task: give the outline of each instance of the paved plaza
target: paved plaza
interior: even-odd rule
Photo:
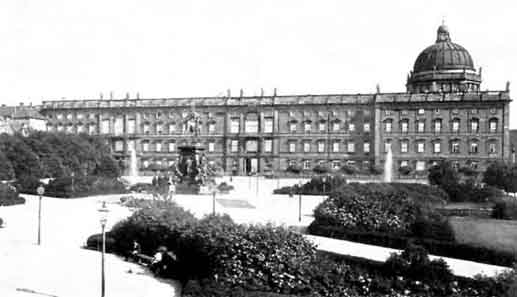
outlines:
[[[100,292],[100,253],[82,249],[87,237],[100,231],[98,210],[102,201],[106,201],[110,210],[108,224],[108,230],[115,223],[131,214],[130,210],[120,205],[120,197],[125,195],[112,195],[74,199],[43,198],[42,217],[42,246],[36,245],[37,235],[37,218],[38,196],[24,195],[27,201],[24,205],[0,207],[0,216],[5,222],[4,228],[0,229],[0,262],[2,266],[0,277],[0,296],[51,296],[66,297],[97,296]],[[226,177],[217,182],[225,181],[235,186],[235,190],[228,194],[216,194],[215,212],[228,214],[238,223],[255,223],[305,227],[312,221],[312,210],[326,197],[320,196],[301,196],[301,221],[299,221],[299,196],[273,195],[272,190],[279,186],[296,184],[300,181],[296,179],[271,180],[260,177],[238,177],[231,180]],[[118,257],[108,254],[106,260],[106,284],[107,296],[142,297],[165,297],[178,296],[177,283],[155,278],[142,267],[124,261]],[[306,237],[324,250],[383,261],[395,250],[339,240],[310,236]],[[213,197],[209,195],[177,195],[172,198],[199,218],[213,211]],[[482,273],[491,276],[505,268],[454,259],[446,259],[456,275],[469,276]]]

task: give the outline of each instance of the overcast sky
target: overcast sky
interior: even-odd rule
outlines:
[[[366,93],[374,92],[377,82],[383,92],[404,92],[406,77],[419,53],[435,41],[437,28],[444,17],[453,41],[463,46],[472,54],[476,68],[483,67],[482,89],[503,90],[507,81],[515,82],[510,89],[517,89],[517,5],[510,1],[385,1],[225,0],[188,1],[156,0],[83,0],[0,0],[0,100],[5,104],[31,103],[39,104],[41,100],[95,98],[102,92],[106,99],[111,90],[116,98],[123,98],[128,91],[135,98],[137,91],[143,97],[215,96],[225,94],[228,88],[236,95],[242,87],[245,95],[259,94],[263,87],[267,96],[276,87],[279,94]],[[512,103],[512,127],[517,128],[517,103]]]

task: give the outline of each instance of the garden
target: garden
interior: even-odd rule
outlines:
[[[191,297],[212,296],[261,296],[276,297],[299,296],[479,296],[507,296],[515,286],[515,273],[508,273],[496,279],[489,278],[466,279],[453,276],[444,261],[430,261],[423,246],[409,245],[401,255],[394,254],[386,263],[320,252],[300,234],[283,227],[268,225],[246,225],[236,224],[227,215],[212,215],[199,219],[172,202],[160,200],[143,205],[128,218],[117,223],[107,235],[108,250],[127,257],[135,241],[139,242],[143,254],[152,255],[160,246],[164,246],[177,256],[176,262],[160,273],[161,277],[180,280],[183,286],[182,295]],[[99,239],[98,234],[89,238],[89,245],[95,246]]]

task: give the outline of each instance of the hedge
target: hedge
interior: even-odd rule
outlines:
[[[428,250],[430,254],[447,257],[503,266],[512,267],[516,259],[512,253],[495,251],[487,248],[473,246],[447,241],[443,241],[423,238],[402,236],[389,233],[379,232],[364,232],[344,229],[340,227],[320,225],[314,221],[308,228],[308,232],[313,235],[329,237],[338,239],[364,243],[398,249],[403,249],[411,243],[415,243],[423,246]]]
[[[115,194],[122,194],[128,192],[125,186],[122,182],[115,178],[100,176],[81,176],[77,177],[67,177],[52,179],[45,188],[46,195],[61,198],[74,198],[98,195]]]
[[[24,198],[19,196],[18,190],[14,187],[8,184],[0,184],[0,206],[8,206],[20,204],[24,204],[25,203],[25,199]]]

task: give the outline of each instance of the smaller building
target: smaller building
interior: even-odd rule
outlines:
[[[19,132],[19,133],[26,134],[31,130],[40,131],[46,131],[46,118],[40,114],[37,107],[30,105],[27,106],[22,103],[17,106],[6,106],[4,105],[0,106],[0,134],[3,133],[11,134]]]

